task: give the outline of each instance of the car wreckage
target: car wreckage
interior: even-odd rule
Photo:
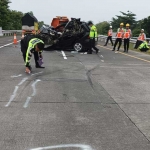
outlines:
[[[79,52],[84,51],[88,51],[88,50],[90,46],[90,40],[89,35],[90,29],[87,23],[80,20],[80,18],[71,18],[71,20],[66,22],[62,23],[55,27],[51,26],[46,26],[44,25],[39,29],[37,35],[36,33],[36,37],[37,37],[44,41],[46,47],[43,49],[47,51],[56,50],[74,50]],[[25,20],[24,22],[28,22],[27,19],[27,18],[32,17],[31,15],[27,14],[29,16],[27,16],[22,19],[22,23],[24,19]],[[34,23],[31,23],[31,18],[30,21],[30,26],[35,24],[34,21],[38,22],[36,21],[38,20],[34,17],[32,21]],[[26,28],[25,23],[24,24],[24,29]],[[32,28],[34,28],[33,26]],[[28,32],[27,34],[29,34]],[[30,34],[32,34],[31,32]]]
[[[87,24],[87,23],[79,21],[81,20],[79,19],[72,18],[67,24],[63,24],[56,27],[57,28],[43,26],[40,30],[40,33],[38,34],[39,38],[40,38],[47,44],[51,46],[46,47],[45,50],[61,49],[64,50],[70,50],[74,49],[76,51],[81,52],[79,51],[84,51],[88,50],[89,46],[90,46],[90,42],[89,35],[90,29]],[[62,32],[58,32],[57,30],[62,27],[63,25],[64,27]]]

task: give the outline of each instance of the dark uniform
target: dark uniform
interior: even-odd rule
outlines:
[[[26,63],[26,67],[28,67],[31,65],[26,61],[29,60],[30,60],[33,52],[34,55],[35,65],[38,69],[39,68],[41,67],[38,62],[39,58],[40,54],[41,56],[42,51],[40,52],[35,51],[34,47],[31,47],[28,52],[29,45],[30,47],[29,43],[32,39],[36,39],[34,40],[33,41],[33,45],[35,41],[36,45],[39,41],[40,42],[42,41],[34,36],[36,35],[28,35],[26,36],[22,39],[20,43],[21,45],[21,51],[23,55],[24,62]]]

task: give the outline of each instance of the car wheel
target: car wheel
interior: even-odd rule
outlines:
[[[74,46],[74,50],[78,52],[80,52],[83,48],[82,44],[80,43],[75,43]]]

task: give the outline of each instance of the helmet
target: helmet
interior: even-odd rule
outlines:
[[[87,21],[89,22],[86,24],[90,25],[94,23],[92,21]]]
[[[112,28],[112,26],[109,27]]]
[[[126,27],[131,25],[127,23],[126,26]]]
[[[121,26],[125,25],[123,24],[125,23],[120,23]]]

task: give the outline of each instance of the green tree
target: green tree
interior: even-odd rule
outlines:
[[[110,24],[106,21],[102,22],[101,22],[97,24],[96,25],[98,33],[99,34],[106,35],[108,31]]]
[[[22,26],[21,18],[23,17],[23,13],[21,12],[17,12],[19,11],[12,10],[10,13],[10,17],[11,19],[9,23],[10,24],[10,28],[8,29],[13,30],[21,30]]]
[[[147,36],[148,37],[150,37],[150,16],[146,18],[145,18],[141,20],[140,19],[141,25],[141,30],[143,28],[144,29]]]
[[[136,14],[131,13],[133,12],[127,11],[127,13],[121,12],[119,12],[123,15],[116,15],[117,18],[114,18],[113,16],[112,21],[112,25],[114,29],[114,30],[118,30],[117,29],[120,25],[120,23],[124,23],[124,25],[128,23],[130,24],[130,28],[133,29],[135,28],[137,23],[136,18]]]
[[[10,12],[8,4],[11,2],[8,0],[0,0],[0,26],[5,30],[9,29],[10,23],[9,25],[10,18],[9,12],[10,14]]]

